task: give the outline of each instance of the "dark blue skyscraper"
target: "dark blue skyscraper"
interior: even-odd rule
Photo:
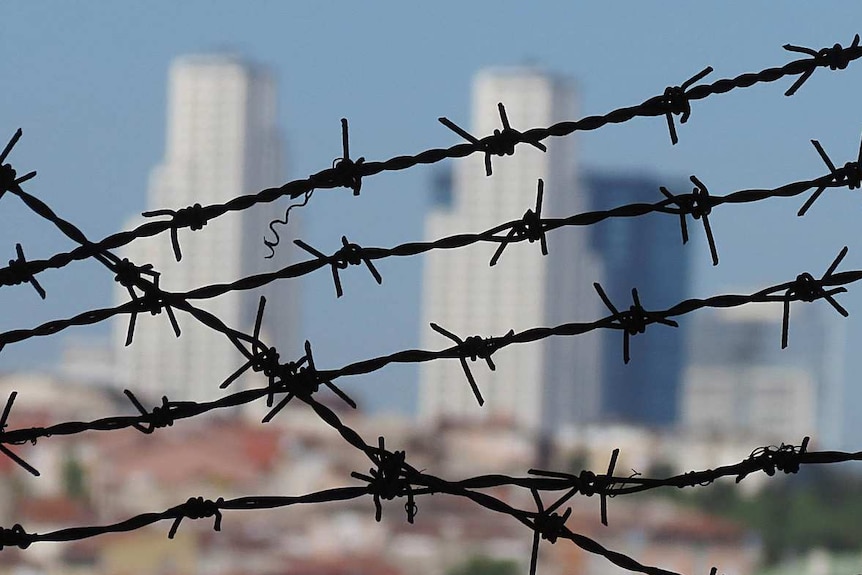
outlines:
[[[682,246],[678,217],[671,215],[655,213],[633,218],[612,218],[590,227],[592,248],[604,265],[604,280],[602,284],[608,296],[619,310],[628,309],[632,302],[632,288],[637,288],[642,305],[648,310],[666,309],[687,297],[689,282],[688,246]],[[656,324],[649,326],[645,333],[631,337],[631,361],[627,365],[623,363],[622,336],[618,330],[605,330],[602,354],[601,412],[603,420],[653,426],[669,425],[678,421],[685,345],[683,330]],[[665,185],[674,193],[689,192],[687,183],[670,182],[639,174],[622,174],[615,172],[591,172],[581,181],[592,210],[604,210],[632,203],[653,203],[663,199],[658,186]]]

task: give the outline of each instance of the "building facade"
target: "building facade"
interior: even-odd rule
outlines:
[[[666,309],[687,298],[690,284],[690,270],[688,252],[693,248],[682,244],[677,216],[662,214],[649,214],[632,218],[611,218],[589,227],[590,243],[604,265],[604,290],[618,309],[627,309],[632,302],[632,289],[636,287],[644,309]],[[603,330],[601,402],[602,419],[611,422],[651,426],[672,425],[678,421],[681,395],[681,381],[685,358],[685,321],[678,329],[655,324],[642,333],[630,338],[630,362],[625,365],[622,355],[621,337],[618,331]],[[588,198],[590,210],[604,210],[635,203],[652,203],[664,199],[659,190],[660,184],[676,189],[673,184],[644,175],[613,172],[591,172],[582,179],[582,186]]]
[[[549,254],[543,257],[538,242],[508,245],[494,267],[488,266],[497,245],[479,244],[457,250],[433,251],[425,257],[422,303],[422,346],[427,349],[442,349],[453,344],[428,327],[431,321],[464,338],[472,335],[495,336],[539,326],[550,326],[573,321],[593,321],[600,301],[591,287],[601,270],[589,250],[583,229],[565,228],[547,234]],[[598,339],[594,333],[576,337],[555,337],[535,343],[512,345],[493,354],[497,370],[490,372],[482,361],[470,365],[486,402],[479,408],[458,360],[441,360],[424,363],[420,368],[420,416],[424,421],[498,419],[528,430],[551,432],[564,423],[592,419],[598,414]],[[482,153],[455,162],[451,191],[437,183],[436,203],[426,221],[426,238],[434,239],[458,233],[479,232],[506,221],[520,219],[527,209],[535,209],[538,178],[544,179],[543,218],[571,215],[585,209],[584,199],[574,185],[576,175],[574,138],[546,140],[547,154],[527,145],[519,145],[514,156],[493,157],[493,176],[486,176]],[[575,92],[568,81],[530,68],[482,70],[473,81],[471,133],[480,138],[502,127],[497,104],[502,101],[512,127],[523,130],[575,118]]]
[[[782,304],[778,303],[766,304],[749,304],[741,307],[698,312],[692,325],[690,361],[685,373],[684,422],[689,430],[717,435],[741,435],[763,444],[798,443],[807,434],[818,448],[840,449],[843,429],[843,383],[844,346],[843,323],[826,303],[793,303],[789,333],[789,348],[781,349]]]
[[[274,81],[264,69],[231,55],[200,55],[178,58],[170,68],[165,160],[152,171],[147,196],[147,209],[178,209],[198,203],[204,205],[222,203],[236,196],[253,193],[282,182],[282,146],[276,122],[276,91]],[[153,317],[140,313],[131,347],[124,346],[128,318],[120,319],[115,325],[119,383],[142,395],[157,397],[163,394],[174,400],[199,400],[219,394],[219,384],[244,363],[244,358],[221,333],[214,332],[182,312],[176,312],[183,335],[177,339],[164,313]],[[180,230],[178,235],[183,257],[176,263],[168,233],[131,243],[122,255],[138,265],[151,264],[161,273],[160,286],[168,291],[183,291],[277,269],[290,263],[283,248],[270,260],[263,239],[269,221],[281,216],[279,208],[269,203],[219,217],[198,231]],[[299,352],[292,337],[297,327],[297,282],[282,279],[259,290],[233,291],[219,297],[192,303],[218,316],[229,327],[251,333],[259,298],[264,293],[268,299],[261,338],[288,359]],[[286,244],[298,233],[295,215],[291,213],[291,225],[280,230]],[[125,303],[130,298],[124,289],[117,289],[118,302]],[[139,218],[126,224],[131,228],[147,220]]]

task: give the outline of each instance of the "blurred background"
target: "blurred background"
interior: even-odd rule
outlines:
[[[137,5],[43,3],[2,6],[0,139],[22,127],[24,135],[7,159],[20,173],[39,171],[24,187],[95,239],[138,225],[143,211],[219,202],[320,171],[342,155],[340,118],[349,118],[351,157],[375,161],[461,141],[436,119],[442,115],[481,138],[500,126],[496,103],[504,102],[513,127],[522,130],[635,105],[711,66],[706,82],[785,64],[797,56],[781,49],[787,43],[818,49],[851,42],[862,18],[858,2],[831,2],[828,12],[810,3],[731,2],[709,7],[682,3],[439,3],[424,6],[160,1]],[[740,461],[759,445],[797,443],[807,434],[817,449],[859,449],[861,392],[857,389],[860,299],[852,286],[837,298],[851,315],[845,320],[824,301],[793,305],[789,349],[780,350],[781,305],[691,313],[676,330],[657,325],[632,339],[631,362],[625,366],[618,332],[510,347],[495,354],[496,372],[471,364],[488,403],[478,408],[457,361],[397,366],[337,381],[361,406],[341,415],[369,441],[382,434],[418,468],[452,479],[493,471],[521,475],[536,464],[573,472],[604,469],[611,449],[621,448],[620,468],[660,476]],[[838,166],[857,159],[862,124],[855,116],[860,74],[853,62],[844,72],[819,69],[793,97],[784,97],[794,78],[697,100],[673,147],[664,118],[645,118],[548,141],[547,155],[522,145],[514,156],[493,159],[494,175],[486,178],[481,156],[368,177],[359,196],[346,189],[318,190],[304,208],[292,210],[274,259],[265,260],[269,220],[284,217],[287,199],[179,233],[184,262],[174,263],[168,235],[134,243],[117,253],[160,270],[167,289],[186,289],[273,269],[309,256],[289,241],[297,237],[326,254],[341,248],[341,235],[366,248],[485,230],[535,207],[537,177],[545,179],[545,217],[663,199],[658,186],[689,193],[693,173],[716,195],[819,177],[828,172],[809,140],[818,140]],[[678,218],[659,214],[550,233],[546,258],[535,244],[509,245],[494,268],[488,266],[496,245],[376,261],[381,286],[360,266],[341,271],[344,295],[337,299],[329,270],[203,304],[233,326],[250,330],[260,293],[269,297],[263,334],[287,358],[300,358],[304,339],[313,342],[317,367],[328,369],[408,348],[441,349],[450,343],[427,326],[432,320],[463,337],[601,318],[607,312],[591,285],[598,280],[619,309],[627,308],[634,286],[647,309],[664,309],[685,298],[751,292],[809,273],[819,278],[845,244],[850,250],[839,269],[860,269],[853,194],[826,192],[801,219],[795,214],[807,196],[716,208],[710,216],[721,264],[713,267],[700,222],[688,221],[692,241],[682,246]],[[294,406],[265,427],[254,408],[234,417],[206,417],[145,437],[137,433],[86,434],[29,445],[24,454],[44,475],[36,480],[3,458],[2,525],[20,522],[30,531],[114,521],[200,495],[297,494],[342,485],[370,464],[303,408]],[[222,534],[187,521],[172,542],[157,530],[0,552],[0,571],[14,573],[204,573],[514,573],[526,571],[531,534],[456,499],[420,500],[420,515],[411,527],[395,507],[377,524],[369,503],[226,515]],[[862,486],[850,465],[783,478],[754,477],[684,493],[613,500],[610,528],[599,525],[597,501],[574,501],[569,527],[649,564],[685,573],[748,572],[844,573],[858,565],[860,530],[854,519]],[[165,393],[172,399],[210,399],[243,358],[180,315],[183,337],[175,339],[165,317],[140,318],[133,345],[124,347],[127,319],[9,345],[0,354],[0,388],[21,394],[9,422],[15,428],[135,412],[120,390],[130,388],[152,405]],[[27,285],[2,288],[0,330],[20,329],[128,300],[108,272],[90,261],[40,274],[45,302]],[[0,200],[0,248],[12,259],[20,242],[28,259],[43,259],[75,245],[9,195]],[[606,562],[565,543],[542,546],[541,572],[609,573]],[[500,496],[532,506],[515,491]],[[235,385],[262,385],[251,376]]]

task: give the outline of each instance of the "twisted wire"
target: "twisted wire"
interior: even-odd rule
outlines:
[[[782,444],[757,448],[744,460],[712,469],[696,470],[665,478],[651,478],[638,475],[618,477],[612,475],[618,449],[614,451],[608,473],[600,475],[586,469],[577,475],[531,469],[529,476],[483,475],[453,482],[415,469],[406,462],[403,452],[390,452],[384,449],[382,438],[377,449],[363,442],[362,448],[379,469],[392,462],[388,472],[400,478],[385,495],[371,486],[347,486],[323,490],[296,496],[246,496],[232,499],[192,497],[185,502],[160,512],[143,513],[118,522],[104,525],[79,526],[42,533],[29,532],[21,525],[0,529],[0,549],[7,547],[27,548],[34,543],[48,541],[72,541],[140,529],[166,520],[173,522],[166,536],[173,539],[183,519],[195,520],[212,517],[214,530],[220,530],[224,511],[282,508],[300,504],[348,501],[370,496],[373,500],[377,521],[382,517],[380,499],[408,498],[408,521],[412,522],[416,509],[415,498],[437,494],[447,494],[466,498],[489,510],[510,516],[535,532],[530,571],[535,573],[539,537],[555,544],[560,539],[568,540],[588,552],[596,554],[629,571],[655,575],[679,575],[674,572],[641,563],[628,555],[606,548],[597,541],[569,529],[566,524],[571,508],[561,515],[555,511],[574,495],[592,496],[598,492],[603,498],[622,496],[660,488],[703,487],[723,477],[734,477],[737,483],[753,473],[761,471],[771,477],[778,471],[788,474],[797,473],[802,466],[830,464],[862,460],[862,452],[824,451],[807,451],[809,438],[805,437],[800,446]],[[519,509],[484,491],[505,486],[530,490],[537,503],[538,511]],[[545,510],[540,493],[550,494],[560,491],[567,493]],[[384,476],[369,477],[353,472],[353,478],[368,482]],[[318,403],[314,409],[329,410]],[[330,410],[330,416],[338,419]]]
[[[542,184],[540,180],[535,210],[530,209],[520,218],[479,234],[461,234],[425,243],[410,243],[390,248],[363,248],[342,237],[342,248],[328,256],[298,241],[315,258],[277,271],[177,294],[158,287],[159,274],[149,264],[136,265],[109,252],[138,238],[169,231],[176,260],[182,257],[176,230],[187,227],[195,231],[218,216],[286,196],[308,200],[315,189],[346,187],[359,196],[364,176],[483,152],[487,175],[492,173],[491,156],[513,155],[518,144],[526,143],[545,151],[541,141],[640,117],[665,116],[673,144],[678,141],[674,115],[684,124],[691,116],[691,101],[791,75],[800,76],[785,94],[792,95],[820,66],[839,71],[862,55],[858,34],[850,45],[817,50],[789,45],[785,49],[808,56],[784,66],[694,86],[713,70],[709,68],[637,106],[521,132],[510,126],[503,104],[498,104],[503,129],[479,139],[444,117],[440,121],[468,142],[374,163],[350,157],[346,119],[342,121],[342,156],[329,168],[307,178],[219,204],[149,212],[144,215],[169,217],[92,243],[83,232],[19,186],[35,175],[35,171],[20,177],[5,160],[21,136],[19,129],[0,154],[0,197],[8,193],[19,197],[32,211],[53,224],[80,247],[44,260],[27,260],[20,245],[8,267],[0,269],[0,285],[30,284],[43,299],[46,293],[35,277],[42,271],[92,256],[115,275],[114,279],[129,291],[131,301],[117,307],[93,310],[31,328],[0,333],[0,346],[125,314],[132,316],[127,340],[130,344],[137,313],[166,311],[178,336],[181,332],[172,310],[184,311],[208,327],[226,335],[248,362],[237,373],[249,369],[267,376],[267,386],[237,392],[209,402],[174,401],[165,396],[150,410],[129,390],[124,391],[137,414],[22,429],[6,429],[17,392],[10,394],[0,421],[0,452],[35,476],[39,472],[8,447],[56,435],[134,428],[145,435],[213,410],[234,407],[264,398],[272,408],[276,394],[284,396],[263,419],[269,422],[293,397],[303,402],[349,444],[365,454],[373,465],[367,473],[351,474],[365,485],[329,489],[303,495],[205,499],[198,496],[160,512],[141,514],[113,524],[64,528],[41,534],[27,531],[20,523],[0,530],[0,547],[28,548],[34,542],[77,540],[113,532],[131,531],[166,520],[171,522],[166,536],[173,538],[184,520],[213,519],[213,530],[221,530],[223,511],[272,508],[371,497],[376,520],[382,520],[384,501],[402,499],[408,522],[413,522],[419,510],[417,499],[439,493],[464,497],[485,508],[512,517],[532,531],[531,575],[535,574],[540,540],[553,544],[562,538],[627,570],[655,575],[677,575],[670,571],[643,564],[565,526],[572,510],[557,512],[571,497],[599,495],[601,522],[607,524],[608,498],[657,488],[702,486],[731,475],[738,483],[753,472],[796,474],[802,465],[862,460],[862,452],[808,451],[808,437],[799,445],[762,446],[740,463],[666,478],[614,477],[618,450],[614,450],[605,474],[584,470],[578,475],[533,469],[528,477],[487,475],[451,482],[411,467],[404,451],[388,451],[382,436],[374,447],[314,396],[325,386],[355,408],[355,404],[332,382],[340,377],[371,373],[392,364],[458,359],[480,405],[484,401],[466,360],[484,360],[492,371],[496,368],[491,355],[510,345],[535,342],[554,336],[573,336],[604,328],[622,331],[624,361],[629,362],[629,340],[655,323],[675,328],[674,318],[706,307],[725,308],[760,302],[783,303],[782,347],[786,346],[790,302],[824,300],[845,317],[848,312],[833,298],[862,277],[862,270],[836,271],[848,248],[842,250],[819,280],[806,271],[793,280],[746,295],[723,295],[683,301],[665,310],[646,310],[635,289],[628,309],[615,306],[597,283],[596,290],[611,314],[595,321],[533,328],[500,336],[458,336],[432,323],[432,327],[454,344],[442,350],[404,350],[327,370],[316,368],[308,341],[300,359],[282,363],[279,352],[259,339],[265,300],[261,300],[254,332],[250,335],[226,326],[220,319],[189,304],[190,300],[212,298],[232,290],[251,289],[278,279],[300,276],[329,265],[338,297],[343,293],[339,271],[363,263],[379,284],[383,279],[371,261],[385,257],[413,255],[434,249],[452,249],[479,242],[500,243],[489,264],[494,265],[509,243],[541,241],[542,253],[547,254],[546,232],[569,225],[587,225],[613,217],[634,217],[654,212],[678,215],[684,244],[688,239],[686,216],[702,220],[714,265],[719,260],[708,216],[713,207],[726,203],[744,203],[772,197],[793,196],[816,189],[800,211],[801,216],[827,187],[860,188],[862,156],[837,169],[817,141],[812,142],[831,173],[815,180],[796,182],[771,190],[744,190],[724,196],[710,196],[705,185],[692,175],[693,192],[675,195],[662,188],[665,199],[653,204],[633,204],[610,210],[549,219],[541,218]],[[519,509],[481,490],[504,486],[528,489],[537,509]],[[547,509],[541,495],[564,491]],[[237,377],[236,373],[224,380],[223,389]]]
[[[610,124],[624,123],[638,117],[652,117],[677,113],[677,106],[663,93],[634,106],[620,108],[603,115],[586,116],[576,121],[565,121],[546,127],[535,128],[514,134],[506,130],[483,138],[454,145],[448,148],[432,148],[413,155],[401,155],[375,162],[350,160],[346,139],[346,120],[342,123],[344,157],[332,167],[320,171],[304,179],[293,180],[281,186],[268,188],[254,194],[242,195],[223,203],[194,208],[195,218],[178,218],[172,215],[169,219],[144,223],[131,230],[110,235],[97,242],[86,244],[68,252],[58,253],[44,260],[27,261],[27,273],[33,277],[47,269],[59,269],[74,261],[87,259],[108,250],[118,248],[139,238],[150,237],[170,230],[175,238],[176,230],[185,227],[195,228],[201,221],[208,222],[229,212],[245,210],[257,204],[272,202],[284,197],[295,199],[305,196],[305,205],[314,189],[350,188],[358,195],[360,179],[387,171],[401,171],[423,164],[432,164],[448,159],[461,158],[476,153],[501,152],[506,155],[518,143],[536,144],[550,137],[563,137],[578,131],[592,131]],[[767,68],[758,72],[741,74],[733,78],[720,79],[712,83],[690,86],[683,92],[686,103],[763,83],[773,82],[788,76],[799,76],[807,79],[818,68],[843,69],[851,62],[862,57],[862,48],[856,38],[847,48],[837,45],[817,51],[804,52],[808,57],[794,60],[780,67]],[[178,245],[174,239],[173,243],[176,255],[180,255]]]
[[[626,330],[626,326],[620,323],[618,311],[592,322],[571,322],[549,327],[534,327],[518,332],[511,330],[503,335],[482,338],[483,351],[477,351],[475,340],[459,338],[460,342],[440,350],[409,349],[358,361],[333,369],[314,369],[314,377],[321,381],[331,382],[343,377],[369,374],[393,364],[414,363],[448,359],[466,360],[479,356],[487,360],[492,354],[511,345],[532,343],[555,336],[575,336],[601,329]],[[750,294],[724,294],[701,299],[697,298],[686,299],[664,310],[649,310],[645,325],[664,323],[674,318],[706,308],[730,308],[756,303],[808,302],[813,299],[810,294],[794,290],[796,279],[767,287]],[[160,412],[169,413],[172,421],[188,419],[210,411],[231,408],[252,402],[269,395],[294,393],[298,398],[308,401],[312,395],[295,386],[304,384],[299,374],[285,372],[267,386],[240,391],[209,402],[177,401],[163,401]],[[71,435],[91,431],[107,431],[129,427],[152,426],[154,416],[136,403],[139,415],[108,417],[88,422],[66,422],[49,426],[1,431],[0,444],[19,444],[57,435]],[[842,287],[862,280],[862,270],[832,271],[815,282],[824,287]],[[349,442],[357,447],[365,444],[340,427],[335,420],[328,420],[341,433],[350,435]],[[257,340],[254,345],[264,349],[271,349]],[[254,340],[253,336],[245,335],[245,341]],[[0,334],[0,341],[5,341],[6,334]],[[250,359],[254,356],[245,350]]]
[[[694,210],[703,210],[727,204],[744,204],[779,197],[794,197],[816,188],[841,188],[850,185],[844,180],[837,180],[831,173],[814,179],[796,181],[771,189],[749,189],[736,191],[726,195],[671,194],[664,187],[665,199],[652,203],[634,203],[606,210],[585,212],[562,218],[537,218],[531,209],[523,218],[503,223],[482,232],[456,234],[427,242],[408,242],[390,248],[364,247],[349,243],[344,237],[342,248],[329,256],[299,241],[315,258],[289,265],[279,270],[248,276],[229,283],[210,284],[184,292],[170,292],[159,289],[160,298],[175,308],[186,311],[213,328],[225,333],[236,347],[241,348],[240,341],[252,343],[254,339],[228,327],[215,316],[191,305],[189,301],[215,298],[232,291],[257,289],[277,280],[301,277],[327,266],[331,268],[337,295],[341,296],[342,290],[338,269],[346,269],[345,249],[349,248],[352,261],[365,264],[379,284],[382,279],[371,261],[394,257],[408,257],[431,251],[456,249],[479,243],[497,243],[501,246],[531,240],[532,235],[517,232],[524,228],[524,219],[529,218],[531,226],[544,234],[564,227],[593,225],[610,218],[626,218],[643,216],[652,213],[676,214],[682,220]],[[0,351],[7,344],[23,341],[32,337],[48,336],[73,326],[91,325],[121,314],[133,314],[144,310],[142,302],[131,301],[117,306],[84,311],[72,317],[50,321],[35,327],[10,330],[0,334]],[[500,252],[499,248],[490,261],[495,264]],[[0,272],[0,284],[4,278],[4,267]],[[687,241],[687,233],[683,227],[683,240]],[[717,264],[717,253],[712,261]],[[691,201],[696,196],[699,202]]]

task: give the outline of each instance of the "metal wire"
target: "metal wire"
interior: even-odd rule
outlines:
[[[815,50],[788,45],[784,48],[808,56],[780,67],[695,86],[713,70],[708,67],[686,81],[636,106],[523,132],[511,127],[503,104],[498,105],[502,127],[479,139],[444,117],[439,121],[468,142],[374,163],[350,157],[347,120],[342,120],[342,156],[330,169],[256,194],[237,197],[224,204],[147,212],[143,215],[168,217],[93,243],[83,232],[20,187],[36,173],[21,176],[5,161],[22,135],[19,129],[0,154],[0,197],[10,192],[80,246],[45,260],[26,260],[21,244],[16,245],[16,258],[0,271],[0,285],[29,284],[43,299],[47,292],[35,277],[42,271],[92,257],[99,261],[130,294],[127,303],[0,334],[0,346],[125,314],[130,316],[127,344],[132,344],[137,313],[166,313],[177,336],[182,334],[175,309],[227,336],[247,362],[220,384],[224,389],[249,369],[267,378],[267,386],[236,392],[210,402],[175,401],[162,396],[161,403],[148,410],[130,390],[124,391],[137,414],[22,429],[6,429],[17,393],[10,394],[0,420],[0,452],[34,476],[39,472],[10,447],[54,436],[133,428],[145,435],[213,410],[228,409],[265,398],[269,411],[262,421],[271,421],[293,398],[303,402],[350,445],[365,454],[372,465],[367,472],[354,471],[351,476],[363,484],[292,496],[254,496],[212,500],[195,497],[160,512],[144,513],[114,524],[65,528],[41,534],[27,531],[20,523],[0,530],[0,547],[26,547],[41,541],[71,541],[171,521],[167,536],[173,538],[184,519],[214,518],[213,529],[220,530],[224,511],[285,507],[293,505],[370,498],[377,521],[382,519],[384,501],[403,499],[407,522],[415,522],[421,498],[443,493],[465,498],[524,524],[532,533],[531,575],[535,573],[540,542],[566,539],[624,569],[654,575],[674,573],[642,562],[565,527],[571,510],[559,511],[573,497],[599,495],[601,523],[608,524],[608,498],[664,487],[704,486],[722,477],[735,477],[737,482],[756,471],[796,473],[800,466],[862,460],[862,452],[808,451],[808,437],[798,446],[760,447],[741,463],[664,478],[613,475],[619,451],[613,451],[605,474],[586,470],[577,475],[534,469],[525,477],[486,475],[451,482],[410,466],[405,451],[387,450],[383,436],[372,446],[315,397],[325,386],[353,408],[357,405],[334,382],[337,378],[375,372],[391,364],[457,359],[480,406],[484,400],[467,361],[483,360],[493,370],[493,354],[513,344],[531,343],[554,336],[572,336],[603,328],[622,331],[623,360],[629,362],[629,340],[655,323],[675,328],[675,318],[706,307],[727,308],[758,302],[779,302],[785,307],[780,344],[788,345],[790,302],[825,300],[842,316],[848,312],[833,298],[862,277],[862,270],[836,271],[848,250],[845,246],[819,279],[804,271],[793,280],[746,295],[727,295],[685,300],[665,310],[647,310],[634,289],[629,308],[617,308],[597,282],[594,287],[610,313],[597,321],[533,328],[497,336],[459,336],[432,322],[431,327],[454,343],[443,350],[403,350],[327,370],[316,367],[309,341],[297,361],[281,361],[279,351],[259,339],[266,300],[262,297],[252,335],[231,328],[215,316],[192,305],[190,301],[217,297],[230,291],[252,289],[280,279],[300,276],[329,266],[338,297],[344,293],[339,270],[363,264],[379,284],[383,279],[372,261],[389,257],[414,255],[436,249],[453,249],[484,241],[499,244],[489,263],[494,266],[510,243],[539,241],[544,255],[549,251],[546,233],[565,226],[590,225],[609,218],[642,216],[654,212],[678,216],[684,244],[688,240],[687,215],[702,221],[714,265],[719,257],[708,216],[713,208],[726,203],[746,203],[773,197],[791,197],[815,190],[800,210],[802,216],[826,188],[859,188],[862,177],[862,148],[856,160],[837,169],[818,142],[811,141],[830,171],[825,177],[791,183],[771,190],[742,190],[723,196],[710,195],[705,185],[692,175],[693,192],[676,195],[661,187],[665,200],[558,218],[542,218],[543,182],[539,182],[536,203],[523,217],[476,234],[460,234],[428,242],[413,242],[389,248],[363,248],[342,237],[342,247],[330,256],[299,240],[297,244],[314,258],[276,271],[180,293],[164,291],[159,284],[160,273],[149,264],[142,265],[119,258],[109,251],[137,239],[169,231],[176,260],[182,259],[177,230],[196,230],[223,214],[287,196],[308,202],[315,189],[346,187],[358,196],[365,176],[483,152],[487,175],[492,174],[492,156],[513,155],[518,144],[527,143],[544,151],[543,140],[642,117],[665,116],[672,143],[679,141],[673,116],[685,124],[691,115],[691,101],[787,76],[799,76],[785,95],[791,95],[820,67],[840,70],[862,55],[858,34],[850,45]],[[484,491],[501,485],[524,489],[531,493],[536,509],[518,509]],[[552,495],[564,492],[549,504]]]
[[[322,170],[304,179],[297,179],[278,187],[268,188],[257,193],[237,197],[223,204],[192,206],[176,212],[160,210],[145,213],[152,215],[171,215],[169,219],[144,223],[132,230],[116,233],[97,242],[81,246],[69,252],[58,253],[45,260],[27,261],[23,273],[32,278],[46,269],[60,269],[73,261],[87,259],[103,252],[123,246],[139,238],[154,236],[167,231],[171,232],[175,254],[180,257],[177,230],[184,228],[199,229],[203,224],[232,211],[241,211],[259,203],[271,202],[284,197],[309,199],[313,190],[343,187],[351,188],[356,196],[360,192],[362,179],[386,171],[400,171],[422,164],[433,164],[449,158],[460,158],[476,153],[484,153],[489,162],[490,155],[509,155],[518,143],[537,144],[550,137],[563,137],[578,131],[592,131],[607,125],[626,122],[638,117],[666,116],[671,127],[672,116],[682,114],[681,122],[687,121],[690,114],[690,102],[763,83],[773,82],[788,76],[799,76],[796,83],[785,95],[792,95],[818,68],[825,67],[834,70],[844,70],[850,62],[862,57],[862,49],[857,36],[849,46],[836,45],[818,51],[785,45],[786,50],[805,53],[808,57],[795,60],[781,66],[718,80],[712,83],[690,86],[691,80],[682,84],[681,91],[672,87],[638,105],[616,109],[604,115],[587,116],[576,121],[561,122],[545,128],[535,128],[520,132],[504,125],[504,129],[483,138],[445,148],[432,148],[413,155],[401,155],[382,161],[350,160],[347,139],[347,120],[342,120],[342,157],[333,167]],[[15,183],[14,172],[10,166],[0,177],[0,196]],[[0,157],[0,165],[19,136],[20,132]],[[267,240],[266,245],[272,248],[279,243]],[[694,77],[696,82],[704,76],[702,72]],[[28,179],[36,173],[32,172],[23,177]]]

